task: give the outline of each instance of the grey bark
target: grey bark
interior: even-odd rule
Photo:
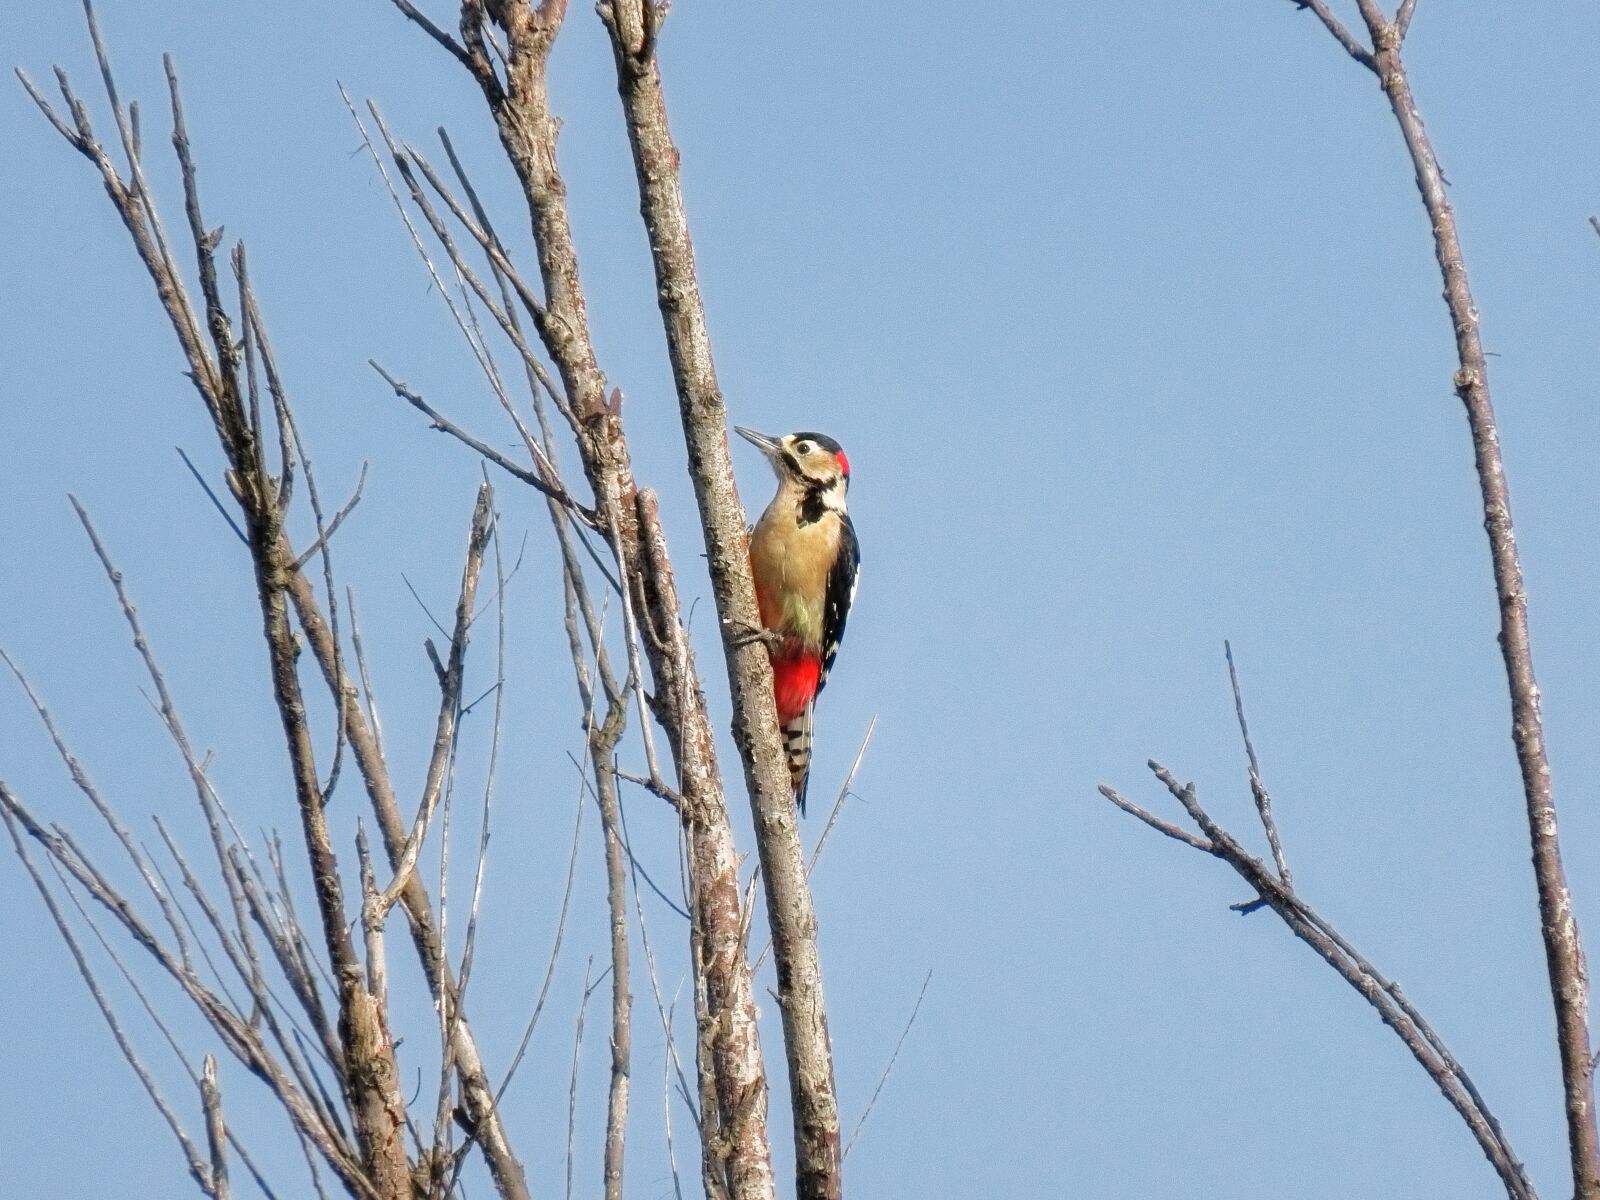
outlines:
[[[701,520],[734,708],[734,737],[740,753],[752,810],[773,942],[793,1112],[798,1196],[805,1200],[837,1200],[842,1191],[839,1120],[814,909],[805,870],[789,773],[779,733],[767,649],[747,632],[760,625],[750,564],[745,514],[737,493],[727,438],[726,406],[716,376],[679,179],[679,157],[668,126],[655,43],[662,12],[648,0],[614,0],[599,7],[612,39],[619,88],[634,161],[693,482]]]

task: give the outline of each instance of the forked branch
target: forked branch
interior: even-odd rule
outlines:
[[[1182,783],[1160,764],[1151,759],[1148,765],[1198,829],[1198,834],[1152,814],[1106,785],[1099,791],[1116,806],[1167,837],[1223,861],[1254,890],[1254,899],[1232,906],[1243,915],[1266,906],[1376,1010],[1381,1020],[1393,1030],[1465,1123],[1500,1178],[1510,1200],[1536,1200],[1535,1191],[1499,1123],[1454,1055],[1397,985],[1377,970],[1357,949],[1295,891],[1286,869],[1270,806],[1257,806],[1278,863],[1274,867],[1253,855],[1201,805],[1193,785]],[[1249,755],[1252,792],[1264,793],[1252,747]],[[1235,690],[1242,735],[1248,737],[1242,701]],[[1230,655],[1230,676],[1238,689]]]

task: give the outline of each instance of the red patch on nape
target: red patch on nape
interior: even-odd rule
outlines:
[[[802,652],[777,658],[773,662],[774,690],[780,722],[786,723],[802,714],[816,695],[821,673],[821,658],[814,654]]]
[[[848,478],[850,471],[849,462],[843,450],[836,452],[836,458],[843,475]]]

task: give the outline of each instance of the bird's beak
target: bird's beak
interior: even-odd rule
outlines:
[[[753,444],[759,449],[771,460],[775,460],[781,451],[781,445],[779,439],[762,434],[745,427],[735,427],[735,432]]]

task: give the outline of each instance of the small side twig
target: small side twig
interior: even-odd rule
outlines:
[[[870,722],[851,767],[839,791],[823,829],[806,863],[806,875],[808,879],[814,870],[833,829],[842,812],[845,801],[852,794],[851,788],[875,731],[878,718],[875,714]],[[754,889],[759,880],[760,868],[758,864],[751,878],[744,908],[746,915],[744,932],[747,937],[750,929],[749,921],[753,911]],[[752,963],[752,973],[759,971],[772,951],[772,943],[769,939]]]
[[[0,783],[0,817],[12,841],[15,852],[30,876],[76,966],[121,1052],[178,1142],[194,1180],[209,1194],[209,1171],[202,1157],[131,1043],[99,985],[78,941],[40,872],[25,848],[14,819],[13,799],[4,783]]]
[[[227,1133],[223,1115],[221,1095],[218,1083],[217,1064],[214,1056],[208,1055],[204,1058],[200,1089],[205,1118],[211,1162],[209,1195],[215,1200],[229,1200],[230,1192],[226,1153]]]
[[[565,1166],[566,1200],[572,1200],[575,1164],[574,1148],[576,1128],[579,1067],[588,1002],[599,981],[591,983],[593,960],[591,955],[587,964],[574,1035],[569,1087]]]
[[[470,528],[466,558],[447,663],[441,673],[441,695],[433,748],[421,801],[392,880],[380,894],[380,903],[385,913],[398,900],[415,866],[443,786],[456,735],[466,652],[479,577],[492,520],[492,489],[486,484],[480,486]]]
[[[1375,58],[1369,50],[1360,44],[1343,24],[1329,10],[1323,0],[1290,0],[1302,11],[1311,11],[1353,59],[1376,74],[1377,68]]]
[[[1250,734],[1234,659],[1230,643],[1225,640],[1224,647],[1236,717],[1247,758],[1249,782],[1253,798],[1269,844],[1278,876],[1286,888],[1292,888],[1292,879],[1284,854],[1273,814],[1271,797],[1262,779],[1256,751]]]
[[[350,498],[336,513],[316,539],[303,551],[297,556],[292,565],[295,571],[301,570],[328,542],[361,500],[368,472],[368,463],[363,461],[354,491]]]
[[[419,394],[388,372],[373,359],[368,362],[398,396],[426,415],[435,429],[449,434],[507,473],[566,506],[585,524],[598,529],[598,522],[592,511],[579,504],[563,489],[546,481],[534,472],[516,463],[497,450],[472,435],[439,412]]]
[[[808,878],[814,870],[832,831],[842,812],[845,801],[852,793],[851,789],[876,729],[878,718],[876,713],[871,719],[851,766],[839,790],[830,814],[806,864],[806,873]]]
[[[494,1094],[494,1103],[497,1108],[522,1062],[547,1000],[563,943],[575,877],[585,806],[586,789],[584,781],[580,780],[573,833],[562,899],[557,919],[556,929],[542,982],[530,1017],[524,1028],[515,1054]]]
[[[931,969],[925,977],[907,1022],[901,1032],[863,1112],[852,1131],[840,1158],[846,1158],[855,1144],[879,1097],[887,1080],[893,1069],[906,1039],[917,1018],[932,975]]]
[[[233,531],[240,542],[248,546],[249,540],[233,515],[228,510],[209,483],[182,447],[175,447],[178,454],[193,477],[202,489],[211,503]]]
[[[1402,0],[1394,22],[1398,39],[1403,41],[1407,33],[1417,4],[1417,0]]]

